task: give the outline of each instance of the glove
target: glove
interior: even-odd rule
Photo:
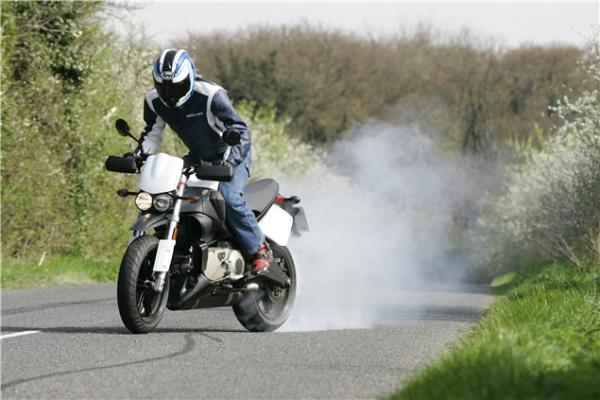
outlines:
[[[141,146],[139,146],[133,151],[124,153],[122,157],[127,158],[134,158],[138,157],[143,154],[143,150]]]
[[[133,155],[134,157],[138,157],[144,154],[144,151],[142,146],[140,145],[133,151]]]
[[[184,162],[184,167],[188,168],[189,167],[197,167],[199,164],[197,160],[190,154],[189,153],[183,157],[182,158]]]
[[[234,146],[240,144],[241,140],[241,133],[236,129],[229,129],[223,133],[222,138],[223,141],[230,146]]]

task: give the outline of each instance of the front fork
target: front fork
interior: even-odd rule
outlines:
[[[153,269],[155,276],[153,287],[154,290],[159,293],[163,291],[166,279],[166,274],[168,273],[172,258],[176,240],[177,232],[177,228],[180,218],[180,213],[185,186],[188,177],[183,173],[177,187],[177,197],[174,203],[172,214],[169,215],[169,224],[166,238],[159,241],[159,246],[157,252]]]

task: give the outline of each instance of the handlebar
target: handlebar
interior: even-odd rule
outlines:
[[[200,179],[204,180],[225,181],[231,181],[234,174],[234,169],[233,165],[226,162],[214,163],[202,161],[200,163],[190,164],[183,169],[183,173],[188,177],[194,174]],[[105,166],[108,171],[122,173],[138,173],[149,155],[147,154],[140,154],[138,155],[127,153],[122,157],[110,155],[105,162]]]

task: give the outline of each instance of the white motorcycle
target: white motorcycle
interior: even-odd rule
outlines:
[[[274,261],[264,273],[253,275],[225,221],[225,202],[218,189],[219,182],[232,180],[234,170],[230,165],[203,164],[184,168],[184,160],[162,153],[154,155],[137,154],[126,157],[109,156],[105,164],[107,170],[122,173],[139,173],[139,191],[133,192],[123,188],[116,192],[121,197],[134,196],[140,215],[131,227],[133,234],[120,266],[117,289],[118,307],[125,326],[133,333],[146,333],[156,329],[166,309],[175,310],[231,306],[237,318],[245,328],[251,331],[273,331],[285,322],[293,307],[296,291],[296,272],[293,258],[287,246],[290,235],[309,230],[303,209],[297,206],[300,200],[296,196],[282,197],[279,193],[279,185],[274,179],[262,179],[245,187],[245,199],[257,217],[259,224],[273,251]],[[131,133],[126,122],[120,118],[116,124],[118,132],[139,142]],[[223,140],[230,145],[239,144],[239,134],[233,131],[224,133]]]

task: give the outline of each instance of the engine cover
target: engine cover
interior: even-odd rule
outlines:
[[[208,280],[215,282],[228,278],[232,280],[236,280],[242,278],[244,273],[245,262],[243,256],[239,251],[228,246],[224,245],[225,246],[209,247],[207,250],[208,254],[206,267],[204,271],[204,274]]]

